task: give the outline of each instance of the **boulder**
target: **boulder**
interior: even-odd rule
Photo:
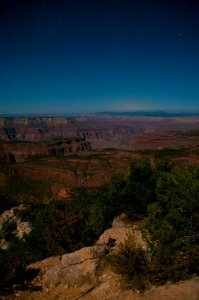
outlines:
[[[126,215],[122,215],[113,221],[113,227],[107,230],[101,235],[99,239],[95,245],[90,247],[86,247],[72,253],[65,254],[61,256],[53,257],[48,258],[40,262],[34,263],[28,266],[27,270],[35,269],[39,270],[39,273],[32,283],[42,286],[44,289],[61,284],[65,284],[69,286],[73,286],[76,285],[81,286],[86,282],[90,282],[94,283],[97,281],[96,272],[97,266],[99,263],[100,258],[109,253],[111,249],[115,249],[120,242],[122,242],[133,229],[133,225],[128,222]]]

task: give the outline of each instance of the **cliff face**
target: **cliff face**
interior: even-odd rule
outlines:
[[[103,124],[87,125],[87,127],[77,128],[77,136],[84,138],[86,138],[91,143],[92,147],[97,148],[107,148],[112,147],[124,149],[125,148],[129,149],[128,148],[129,142],[133,137],[142,135],[144,132],[144,127],[142,126],[128,125],[111,123],[107,123]]]
[[[107,139],[118,138],[126,136],[130,137],[144,132],[144,127],[140,125],[138,126],[130,124],[130,125],[124,123],[123,121],[119,120],[116,122],[112,120],[106,120],[102,122],[102,120],[83,117],[82,118],[78,117],[68,118],[64,117],[60,118],[44,117],[35,117],[33,118],[28,117],[24,118],[0,118],[0,139],[5,140],[19,140],[36,141],[53,138],[54,137],[70,138],[74,137],[86,139],[91,143],[96,142],[100,140],[106,142]]]
[[[66,154],[64,153],[77,152],[88,150],[91,150],[91,146],[89,142],[88,142],[83,138],[77,138],[69,139],[69,138],[62,141],[56,142],[57,143],[48,144],[47,149],[47,154],[51,156],[63,156]]]
[[[14,118],[1,118],[0,123],[0,139],[7,140],[15,140],[13,139],[21,140],[25,140],[34,141],[55,136],[64,134],[68,129],[69,136],[73,135],[74,136],[72,131],[70,130],[70,126],[74,121],[69,118],[56,118],[34,117],[25,117],[23,118],[19,117]]]
[[[4,142],[4,150],[0,149],[0,162],[16,162],[28,156],[37,155],[63,156],[67,153],[74,152],[78,152],[91,150],[91,148],[128,148],[129,142],[134,136],[142,135],[144,131],[144,127],[140,125],[129,124],[121,120],[115,120],[109,119],[103,120],[99,118],[78,116],[76,117],[14,117],[0,118],[0,140]]]
[[[141,136],[145,133],[150,132],[150,133],[157,132],[170,132],[194,130],[199,129],[199,120],[198,116],[194,117],[160,117],[118,115],[114,116],[91,115],[89,116],[59,117],[10,117],[0,118],[0,140],[21,140],[36,141],[50,139],[56,137],[69,138],[74,137],[86,139],[95,146],[100,147],[105,147],[110,144],[110,140],[114,140],[114,147],[118,146],[119,148],[124,143],[124,148],[130,139],[134,138],[136,136]]]
[[[69,153],[85,151],[91,150],[91,146],[89,142],[82,138],[70,138],[66,139],[63,139],[57,142],[52,143],[36,142],[24,142],[16,141],[6,142],[0,146],[0,162],[9,162],[14,163],[22,160],[25,158],[35,155],[44,155],[58,157],[62,157]]]

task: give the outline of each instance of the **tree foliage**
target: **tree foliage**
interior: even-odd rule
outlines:
[[[47,204],[40,204],[41,200],[49,190],[41,182],[24,180],[24,178],[16,175],[14,171],[10,173],[10,181],[4,191],[0,191],[3,199],[15,199],[19,203],[23,202],[23,197],[27,197],[31,190],[33,197],[26,209],[22,211],[20,217],[22,221],[30,221],[32,231],[20,241],[13,236],[12,224],[8,226],[4,236],[9,243],[8,249],[0,250],[0,266],[4,279],[1,286],[11,283],[14,279],[19,278],[22,271],[28,263],[51,256],[73,251],[85,246],[92,245],[103,231],[109,227],[114,217],[124,212],[128,213],[131,218],[141,217],[146,219],[145,232],[150,245],[149,261],[145,261],[146,255],[141,249],[137,249],[131,240],[124,244],[111,260],[116,268],[120,272],[138,288],[144,289],[148,284],[162,284],[168,281],[174,281],[187,278],[193,274],[199,273],[199,194],[199,168],[194,166],[184,169],[177,167],[166,158],[158,158],[157,162],[152,165],[149,160],[144,159],[132,161],[129,175],[125,177],[119,174],[113,178],[112,183],[93,191],[82,189],[74,196],[72,201],[68,203],[54,200]],[[13,187],[11,183],[13,179]],[[140,279],[140,287],[138,284]]]

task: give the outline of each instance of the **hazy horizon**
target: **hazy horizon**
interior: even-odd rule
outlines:
[[[0,113],[0,117],[52,117],[62,117],[79,116],[106,115],[119,115],[140,116],[190,116],[197,116],[199,115],[199,111],[187,110],[166,110],[168,111],[162,110],[138,110],[136,111],[109,111],[89,112],[73,112],[69,113],[65,112],[59,113],[47,113],[43,112],[37,113],[28,113],[24,112],[20,113]]]

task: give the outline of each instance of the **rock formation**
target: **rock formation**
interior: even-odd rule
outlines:
[[[92,143],[101,140],[107,143],[107,139],[111,139],[125,137],[131,137],[144,132],[144,126],[126,122],[122,120],[117,120],[115,121],[111,119],[105,120],[95,116],[91,118],[87,117],[79,117],[77,116],[72,118],[70,117],[14,117],[0,118],[0,140],[15,140],[38,141],[55,137],[70,138],[74,137],[86,140]]]
[[[1,216],[0,214],[0,236],[3,237],[3,230],[4,224],[13,222],[16,224],[16,228],[12,233],[16,235],[17,238],[22,239],[24,235],[25,234],[29,234],[31,230],[30,226],[28,222],[22,222],[20,218],[17,216],[18,212],[26,208],[22,205],[18,206],[20,207],[14,207],[9,210],[5,211]],[[4,238],[0,239],[0,249],[5,249],[8,247],[8,243],[7,243]]]
[[[91,151],[91,147],[90,143],[83,138],[68,138],[66,139],[60,139],[59,141],[50,143],[44,142],[25,142],[15,141],[5,142],[1,144],[0,151],[0,162],[9,162],[14,163],[22,160],[25,158],[30,157],[36,155],[42,155],[60,157],[66,156],[64,155],[68,153],[87,151]]]
[[[117,248],[120,242],[124,241],[129,233],[134,233],[136,243],[144,249],[148,248],[142,237],[138,227],[127,219],[126,215],[123,214],[113,221],[112,227],[104,232],[94,246],[83,248],[77,251],[60,256],[47,258],[39,262],[33,263],[27,267],[27,273],[33,273],[38,275],[28,284],[33,291],[16,291],[14,295],[6,296],[1,299],[6,300],[25,300],[29,299],[34,300],[76,300],[80,299],[91,300],[144,300],[198,300],[199,292],[199,280],[197,277],[177,284],[169,284],[159,287],[152,287],[143,294],[138,291],[126,290],[122,287],[121,277],[113,272],[106,264],[102,264],[106,255]]]
[[[57,286],[59,284],[67,284],[68,286],[72,286],[76,285],[80,286],[87,282],[97,284],[98,280],[97,273],[97,269],[101,259],[112,251],[113,251],[118,247],[119,243],[123,242],[127,237],[129,233],[134,233],[137,243],[145,249],[148,247],[142,238],[141,234],[136,225],[129,221],[126,215],[123,214],[113,220],[112,228],[106,230],[100,237],[94,246],[86,247],[72,253],[65,254],[61,256],[47,258],[39,262],[33,263],[27,267],[27,271],[36,270],[40,270],[38,275],[31,284],[40,286],[44,289]],[[20,239],[22,239],[24,234],[28,234],[31,230],[30,226],[28,222],[21,222],[20,218],[17,217],[19,211],[20,211],[26,208],[22,205],[21,206],[13,208],[4,212],[0,217],[0,232],[2,231],[5,223],[14,221],[16,224],[15,235]],[[1,241],[2,250],[7,246],[4,241]]]
[[[105,120],[98,117],[80,117],[10,117],[0,118],[0,139],[1,143],[0,154],[0,162],[10,162],[14,163],[29,156],[36,155],[64,156],[66,153],[86,151],[96,148],[128,148],[128,146],[132,137],[142,135],[144,131],[144,126],[126,122],[122,119],[116,120],[109,119]]]
[[[69,139],[65,139],[62,141],[50,144],[49,143],[47,147],[48,155],[53,156],[64,156],[66,152],[67,153],[74,152],[78,152],[86,150],[91,150],[91,146],[89,142],[88,142],[83,138],[75,138],[71,139],[67,138]]]
[[[125,214],[123,214],[114,220],[112,228],[106,230],[100,237],[94,246],[83,248],[72,253],[65,254],[61,256],[48,258],[40,262],[33,263],[27,267],[27,271],[35,270],[39,270],[38,276],[33,280],[32,284],[41,286],[44,290],[55,287],[58,285],[63,284],[72,287],[77,286],[81,286],[87,283],[96,286],[100,284],[100,280],[97,271],[105,256],[116,249],[117,249],[118,245],[126,239],[129,234],[134,234],[136,242],[145,249],[148,247],[142,238],[137,226],[128,220]],[[104,278],[107,271],[105,267],[100,276]]]

